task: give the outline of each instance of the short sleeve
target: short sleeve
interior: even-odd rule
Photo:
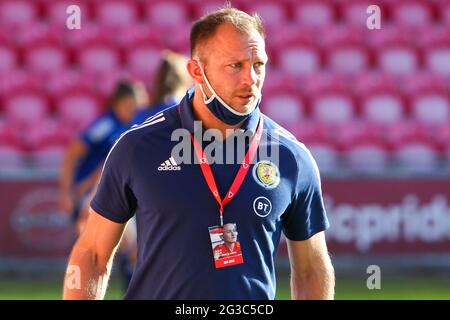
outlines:
[[[129,140],[124,134],[116,143],[111,150],[105,162],[100,181],[94,197],[91,203],[91,208],[101,215],[108,219],[118,223],[124,223],[134,216],[137,205],[137,201],[131,188],[130,183],[131,179],[130,174],[131,170],[130,154],[133,148],[133,144]]]
[[[295,190],[291,204],[283,220],[283,231],[286,237],[291,240],[305,240],[317,233],[325,230],[329,228],[329,223],[324,205],[321,188],[321,183],[319,171],[317,165],[310,152],[304,146],[301,155],[298,159],[298,176]]]
[[[93,123],[81,134],[80,139],[87,145],[91,148],[93,148],[98,145],[103,144],[106,139],[110,136],[114,129],[114,121],[109,118],[105,117],[101,118]]]

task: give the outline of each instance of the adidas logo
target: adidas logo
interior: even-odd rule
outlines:
[[[162,163],[161,164],[158,168],[158,171],[177,171],[181,170],[181,167],[178,165],[173,157],[170,157],[169,159]]]

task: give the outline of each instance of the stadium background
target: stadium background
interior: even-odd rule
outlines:
[[[262,14],[267,30],[267,48],[270,60],[264,90],[263,110],[292,132],[311,149],[321,169],[325,198],[332,226],[328,233],[329,245],[337,276],[336,298],[353,299],[391,299],[450,298],[450,29],[450,0],[415,1],[403,0],[373,1],[346,0],[334,1],[273,0],[269,1],[232,1],[233,6]],[[166,47],[187,54],[190,22],[207,11],[223,5],[223,1],[188,0],[152,1],[86,0],[0,0],[0,299],[59,299],[65,263],[75,236],[66,216],[58,208],[57,181],[60,159],[69,138],[75,135],[103,110],[106,98],[118,80],[124,77],[143,80],[151,93],[161,50]],[[289,298],[286,251],[283,244],[278,255],[279,273],[278,298]],[[366,26],[367,6],[375,3],[381,7],[381,30],[369,30]],[[66,29],[67,5],[76,4],[81,7],[81,30]],[[381,290],[368,290],[366,267],[377,264],[381,269]],[[108,298],[120,298],[120,291],[113,273],[113,279]]]

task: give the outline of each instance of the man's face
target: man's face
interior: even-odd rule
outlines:
[[[225,224],[224,227],[223,235],[222,237],[224,242],[229,243],[233,243],[237,241],[237,237],[238,233],[234,224]]]
[[[238,112],[246,112],[252,109],[260,95],[265,76],[265,66],[268,60],[265,48],[264,38],[254,29],[249,35],[242,34],[232,26],[228,24],[224,24],[219,27],[215,35],[206,42],[201,50],[204,58],[201,62],[207,77],[212,87],[221,98],[230,106]],[[209,99],[211,94],[206,85],[202,85]]]

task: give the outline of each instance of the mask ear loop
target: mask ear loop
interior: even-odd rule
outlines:
[[[212,102],[214,98],[217,98],[220,103],[229,111],[234,114],[240,116],[246,116],[253,112],[256,107],[257,103],[257,102],[252,106],[254,107],[247,112],[243,113],[242,113],[235,110],[231,107],[224,101],[220,98],[210,84],[203,69],[201,65],[201,63],[197,58],[196,60],[199,66],[208,88],[211,91],[212,95],[209,99],[206,99],[206,95],[203,88],[201,84],[200,83],[200,88],[202,92],[205,104]],[[258,100],[261,98],[260,96]]]

